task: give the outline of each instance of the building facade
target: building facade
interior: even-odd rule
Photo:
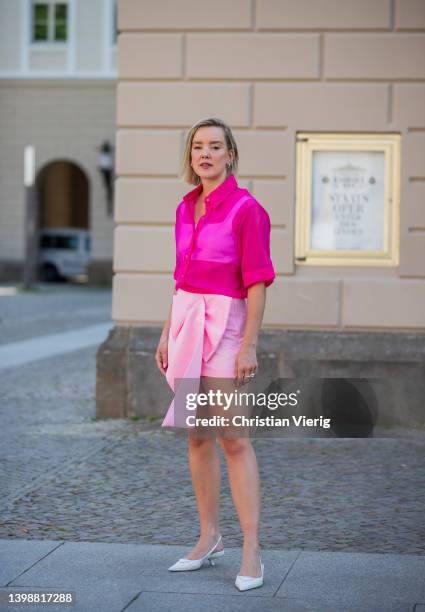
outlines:
[[[91,230],[92,249],[89,277],[92,282],[111,283],[114,218],[107,206],[105,186],[98,168],[100,148],[105,140],[115,147],[116,69],[116,0],[44,0],[0,0],[0,280],[20,280],[25,253],[25,191],[23,183],[25,146],[33,145],[35,149],[36,188],[40,227],[80,227]]]
[[[159,324],[167,314],[173,286],[171,274],[174,264],[173,224],[175,208],[182,194],[191,188],[178,180],[178,165],[186,130],[202,116],[220,116],[233,127],[240,151],[239,184],[248,187],[270,214],[272,257],[278,277],[270,288],[264,323],[269,326],[309,329],[423,329],[425,325],[425,18],[425,4],[417,0],[315,0],[255,0],[215,1],[213,10],[201,9],[196,1],[166,1],[122,0],[119,5],[119,74],[117,105],[117,176],[113,319],[120,325]],[[399,243],[397,265],[354,266],[342,265],[310,266],[297,263],[295,249],[296,203],[296,134],[306,132],[400,134],[401,144]]]
[[[194,0],[119,0],[118,7],[117,171],[113,271],[113,318],[116,325],[98,352],[97,399],[98,416],[164,413],[167,385],[155,367],[154,356],[161,327],[169,311],[173,289],[175,209],[183,194],[192,188],[179,180],[179,164],[186,132],[199,118],[219,116],[232,126],[240,151],[239,185],[249,188],[271,216],[271,253],[277,277],[269,288],[258,352],[260,368],[257,383],[265,387],[272,378],[295,375],[352,376],[382,375],[389,378],[399,372],[417,379],[424,376],[425,278],[425,4],[420,0],[217,0],[211,5],[201,5]],[[374,165],[374,135],[388,153],[383,169],[386,184],[382,208],[392,213],[368,222],[371,239],[380,231],[387,260],[370,257],[368,266],[347,260],[312,264],[299,255],[299,186],[311,191],[311,175],[305,175],[296,155],[303,134],[312,139],[316,134],[337,139],[343,135],[369,139],[370,164]],[[342,162],[336,169],[343,183],[367,176],[355,164]],[[376,181],[372,172],[367,178],[371,191]],[[395,143],[391,154],[385,135]],[[397,390],[404,394],[406,379]],[[388,410],[397,416],[398,405]]]

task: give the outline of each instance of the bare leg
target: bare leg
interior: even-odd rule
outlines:
[[[225,438],[219,438],[227,461],[230,486],[234,503],[238,514],[239,520],[244,537],[242,562],[239,574],[255,577],[261,575],[259,538],[258,537],[260,512],[260,483],[256,456],[250,438]]]
[[[220,463],[215,435],[199,436],[196,431],[189,431],[188,438],[188,454],[193,486],[196,495],[200,524],[200,537],[196,545],[186,557],[190,559],[197,559],[209,552],[220,535],[219,520],[219,508],[221,477]],[[215,550],[219,551],[223,549],[222,539]],[[197,416],[201,416],[198,407]]]
[[[218,434],[218,440],[223,449],[228,468],[229,480],[232,496],[238,515],[240,524],[244,537],[242,562],[239,574],[253,577],[261,575],[259,538],[260,502],[260,481],[256,456],[247,429],[243,430],[237,427],[232,430],[225,426]],[[234,382],[229,379],[221,379],[205,378],[204,387],[206,391],[219,388],[224,392],[231,393],[235,388]],[[226,416],[230,417],[230,423],[232,415],[243,413],[248,417],[252,411],[249,407],[243,408],[231,407],[226,412]],[[223,409],[210,408],[210,414],[223,414]],[[244,385],[242,391],[248,391],[249,385]]]

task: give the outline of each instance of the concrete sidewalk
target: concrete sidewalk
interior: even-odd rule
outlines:
[[[217,560],[214,568],[207,564],[197,571],[174,573],[166,571],[168,567],[187,552],[188,547],[160,545],[128,544],[113,544],[46,540],[2,539],[0,543],[0,611],[48,609],[52,612],[66,609],[88,612],[164,612],[180,610],[199,612],[210,612],[225,608],[230,611],[331,612],[425,612],[425,555],[373,554],[334,552],[313,552],[302,550],[262,550],[262,556],[265,568],[265,579],[263,587],[240,593],[233,584],[240,566],[241,549],[226,547],[224,557]],[[6,604],[9,593],[42,592],[48,590],[74,593],[75,605]]]

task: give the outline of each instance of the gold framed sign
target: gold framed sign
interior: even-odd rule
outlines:
[[[297,265],[368,266],[397,266],[399,262],[400,156],[401,134],[370,134],[306,133],[297,133],[296,154],[296,219],[295,252]]]

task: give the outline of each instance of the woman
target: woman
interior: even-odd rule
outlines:
[[[258,367],[256,352],[257,339],[263,316],[267,287],[273,282],[275,275],[270,256],[270,220],[267,212],[246,189],[239,188],[235,178],[238,161],[238,150],[230,128],[221,120],[213,118],[200,121],[191,128],[187,136],[182,166],[184,181],[197,186],[186,195],[176,209],[176,265],[174,276],[176,282],[172,305],[156,351],[156,364],[176,393],[175,380],[200,380],[202,390],[224,390],[247,384],[256,374]],[[242,563],[235,584],[240,591],[262,586],[264,566],[262,562],[258,537],[260,506],[260,484],[256,457],[249,436],[239,434],[208,435],[197,426],[188,430],[188,456],[200,520],[200,538],[188,555],[170,567],[169,571],[183,571],[197,569],[207,560],[213,565],[213,559],[225,554],[219,527],[220,464],[216,439],[220,443],[226,459],[232,495],[244,536]],[[175,427],[177,409],[173,402],[162,425]],[[205,409],[209,415],[214,413],[213,407],[202,408],[198,406],[196,416]]]

